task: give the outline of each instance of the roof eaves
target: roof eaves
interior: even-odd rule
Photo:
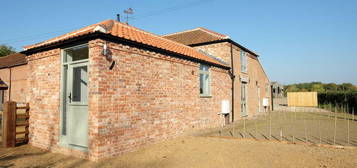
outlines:
[[[127,44],[144,47],[151,50],[169,53],[180,57],[183,58],[197,62],[204,63],[211,65],[217,66],[217,67],[225,69],[229,69],[230,67],[223,64],[221,65],[216,63],[210,62],[196,58],[188,56],[171,51],[152,46],[138,42],[130,40],[123,38],[99,31],[95,31],[68,39],[63,40],[54,42],[55,43],[49,43],[45,45],[43,45],[25,50],[21,52],[20,53],[28,55],[46,50],[47,50],[67,45],[71,43],[75,43],[79,41],[88,41],[92,39],[100,38],[106,40],[111,40],[117,42],[124,42]],[[189,47],[191,46],[187,46],[185,47]]]
[[[232,43],[234,45],[242,49],[247,52],[248,52],[253,55],[257,57],[258,57],[260,56],[256,53],[250,50],[236,42],[229,38],[230,39],[226,39],[211,41],[200,43],[192,44],[188,45],[192,47],[198,46],[212,44],[226,42]]]
[[[223,60],[218,57],[212,55],[200,49],[198,49],[199,52],[205,55],[214,59],[224,65],[229,66],[229,64]]]
[[[60,47],[81,41],[85,42],[86,41],[97,38],[100,33],[101,35],[101,32],[97,31],[93,32],[88,32],[88,33],[73,37],[73,38],[66,39],[58,41],[52,42],[54,43],[49,43],[31,48],[20,52],[21,53],[27,55],[28,55],[39,52],[49,50],[51,49]]]
[[[203,31],[209,34],[218,38],[225,39],[229,39],[230,37],[226,35],[215,32],[202,27],[199,27],[201,28],[197,28],[200,29],[202,31]]]
[[[25,65],[28,63],[26,62],[23,63],[15,64],[7,66],[4,66],[0,67],[0,69],[11,68],[18,66]]]
[[[221,64],[211,62],[197,58],[196,58],[182,54],[164,49],[138,42],[115,36],[114,36],[110,34],[101,34],[103,35],[99,37],[102,38],[105,40],[110,40],[114,42],[124,43],[122,42],[124,42],[129,45],[133,45],[136,47],[143,47],[150,50],[157,51],[162,53],[166,53],[177,57],[182,58],[196,62],[201,63],[203,63],[216,66],[217,67],[225,69],[230,69],[230,67],[228,65],[222,64],[219,62]],[[187,46],[185,47],[189,47],[191,46]]]
[[[0,78],[0,90],[7,90],[8,88],[7,84]]]

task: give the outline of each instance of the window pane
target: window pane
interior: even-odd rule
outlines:
[[[88,59],[89,52],[88,47],[89,46],[84,45],[82,46],[66,49],[65,52],[65,58],[64,62],[71,62],[80,60],[84,59]]]
[[[205,65],[202,65],[201,63],[200,68],[200,94],[205,95],[209,95],[210,93],[209,89],[210,81],[209,70],[209,66]]]
[[[72,101],[75,102],[87,102],[87,85],[88,81],[87,72],[87,66],[83,66],[81,67],[77,67],[73,68],[73,88],[72,92],[73,94]]]
[[[202,65],[201,63],[200,68],[200,70],[204,71],[208,71],[209,67],[206,65]]]
[[[204,75],[202,74],[200,74],[200,94],[203,94],[204,82]]]
[[[209,93],[209,89],[208,91],[209,85],[209,76],[207,73],[205,76],[205,83],[204,87],[205,85],[204,90],[204,94],[208,95]]]

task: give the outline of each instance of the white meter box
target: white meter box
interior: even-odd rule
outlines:
[[[224,114],[229,114],[230,104],[228,100],[224,100],[223,99],[222,104],[221,111],[222,109],[221,113]]]
[[[268,105],[269,107],[269,99],[267,98],[263,98],[263,104],[262,102],[263,106],[267,107]]]

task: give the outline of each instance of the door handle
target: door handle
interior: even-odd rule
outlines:
[[[69,103],[71,103],[72,99],[71,93],[70,92],[68,97],[69,99]]]

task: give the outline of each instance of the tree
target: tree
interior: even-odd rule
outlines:
[[[314,83],[313,85],[312,83],[311,90],[311,91],[320,92],[325,92],[324,86],[320,83]]]
[[[342,91],[342,92],[357,91],[357,87],[350,83],[341,83],[343,84],[339,85],[338,90]]]
[[[331,83],[326,84],[319,82],[313,82],[309,83],[305,83],[293,84],[284,86],[285,90],[285,92],[298,92],[309,91],[313,91],[321,93],[328,92],[357,92],[357,86],[352,85],[354,84],[348,83],[339,84]]]
[[[338,87],[338,85],[334,83],[329,83],[324,86],[324,87],[326,91],[337,91]]]
[[[0,45],[0,57],[6,56],[10,54],[16,53],[16,52],[15,48],[14,48],[10,46],[4,45]]]

